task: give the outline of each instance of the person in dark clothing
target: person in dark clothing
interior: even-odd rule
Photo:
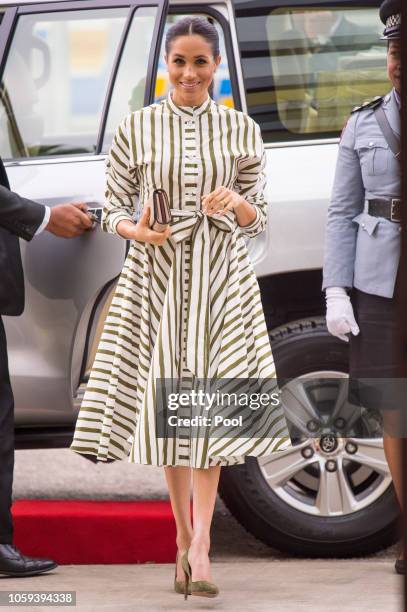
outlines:
[[[45,229],[58,237],[73,238],[92,228],[92,221],[87,213],[87,206],[82,203],[74,204],[70,203],[57,205],[51,209],[39,203],[26,199],[11,191],[4,166],[0,157],[0,575],[19,577],[36,575],[53,569],[58,566],[54,561],[45,559],[35,559],[24,556],[13,544],[13,524],[11,512],[14,459],[14,408],[13,395],[9,376],[6,337],[1,315],[20,315],[24,309],[24,278],[18,237],[28,241]]]

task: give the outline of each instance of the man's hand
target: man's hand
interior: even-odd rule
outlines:
[[[86,231],[91,229],[93,225],[92,219],[90,217],[87,213],[87,206],[83,203],[68,203],[54,206],[51,210],[51,214],[48,224],[45,229],[58,237],[73,238],[81,235]]]
[[[326,301],[327,307],[326,320],[328,331],[333,335],[346,342],[350,341],[346,334],[352,333],[354,335],[358,335],[360,331],[355,319],[352,305],[346,291],[343,287],[328,287],[326,290]]]

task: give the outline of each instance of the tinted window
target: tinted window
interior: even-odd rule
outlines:
[[[126,41],[114,86],[104,138],[103,153],[109,149],[115,131],[120,122],[127,114],[144,106],[144,101],[149,54],[156,18],[157,8],[139,8],[134,15]]]
[[[386,76],[386,46],[380,38],[383,28],[378,16],[377,8],[340,9],[336,8],[325,9],[286,7],[272,10],[259,8],[260,2],[246,3],[235,2],[238,32],[249,112],[261,126],[265,142],[337,136],[352,108],[370,98],[386,93],[391,87]]]
[[[7,61],[0,92],[0,153],[5,159],[77,153],[91,153],[95,151],[102,109],[113,62],[128,10],[125,8],[48,13],[20,16]]]

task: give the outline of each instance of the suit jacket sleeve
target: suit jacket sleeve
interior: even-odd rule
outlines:
[[[45,206],[36,202],[26,199],[11,191],[7,187],[0,185],[0,226],[15,235],[28,241],[32,239],[44,219],[45,211]]]
[[[332,286],[339,286],[351,288],[353,285],[354,267],[356,248],[357,225],[351,221],[363,211],[365,192],[359,158],[355,146],[355,135],[358,113],[351,116],[345,129],[340,143],[333,188],[328,213],[325,240],[323,275],[323,289]]]

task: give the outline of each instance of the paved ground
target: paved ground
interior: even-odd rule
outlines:
[[[281,553],[266,546],[247,533],[232,517],[219,499],[214,518],[212,537],[213,576],[221,588],[221,595],[215,599],[189,598],[186,603],[181,596],[172,593],[173,565],[63,566],[52,574],[18,581],[0,578],[0,590],[77,590],[77,609],[81,612],[162,611],[194,610],[284,612],[298,611],[329,612],[377,612],[400,612],[402,608],[402,579],[393,573],[393,566],[397,546],[365,559],[329,560],[292,559]],[[95,465],[67,450],[17,451],[14,494],[16,498],[40,498],[162,499],[167,497],[163,469],[120,463],[105,465]],[[24,607],[23,611],[43,609]]]
[[[43,498],[58,497],[112,499],[163,499],[168,497],[163,469],[124,462],[115,462],[107,464],[96,464],[66,448],[57,450],[19,450],[16,454],[14,493],[16,497],[34,498],[39,497]]]
[[[296,560],[244,562],[229,561],[213,563],[213,575],[220,587],[221,592],[218,598],[209,600],[194,597],[185,602],[182,596],[171,592],[173,565],[107,566],[64,566],[51,575],[21,580],[17,585],[15,580],[0,580],[0,590],[77,590],[77,609],[81,612],[131,612],[197,610],[206,610],[238,612],[345,612],[401,612],[401,579],[392,573],[389,562],[382,560],[360,562],[348,561],[300,561]],[[22,609],[38,609],[26,607]]]

